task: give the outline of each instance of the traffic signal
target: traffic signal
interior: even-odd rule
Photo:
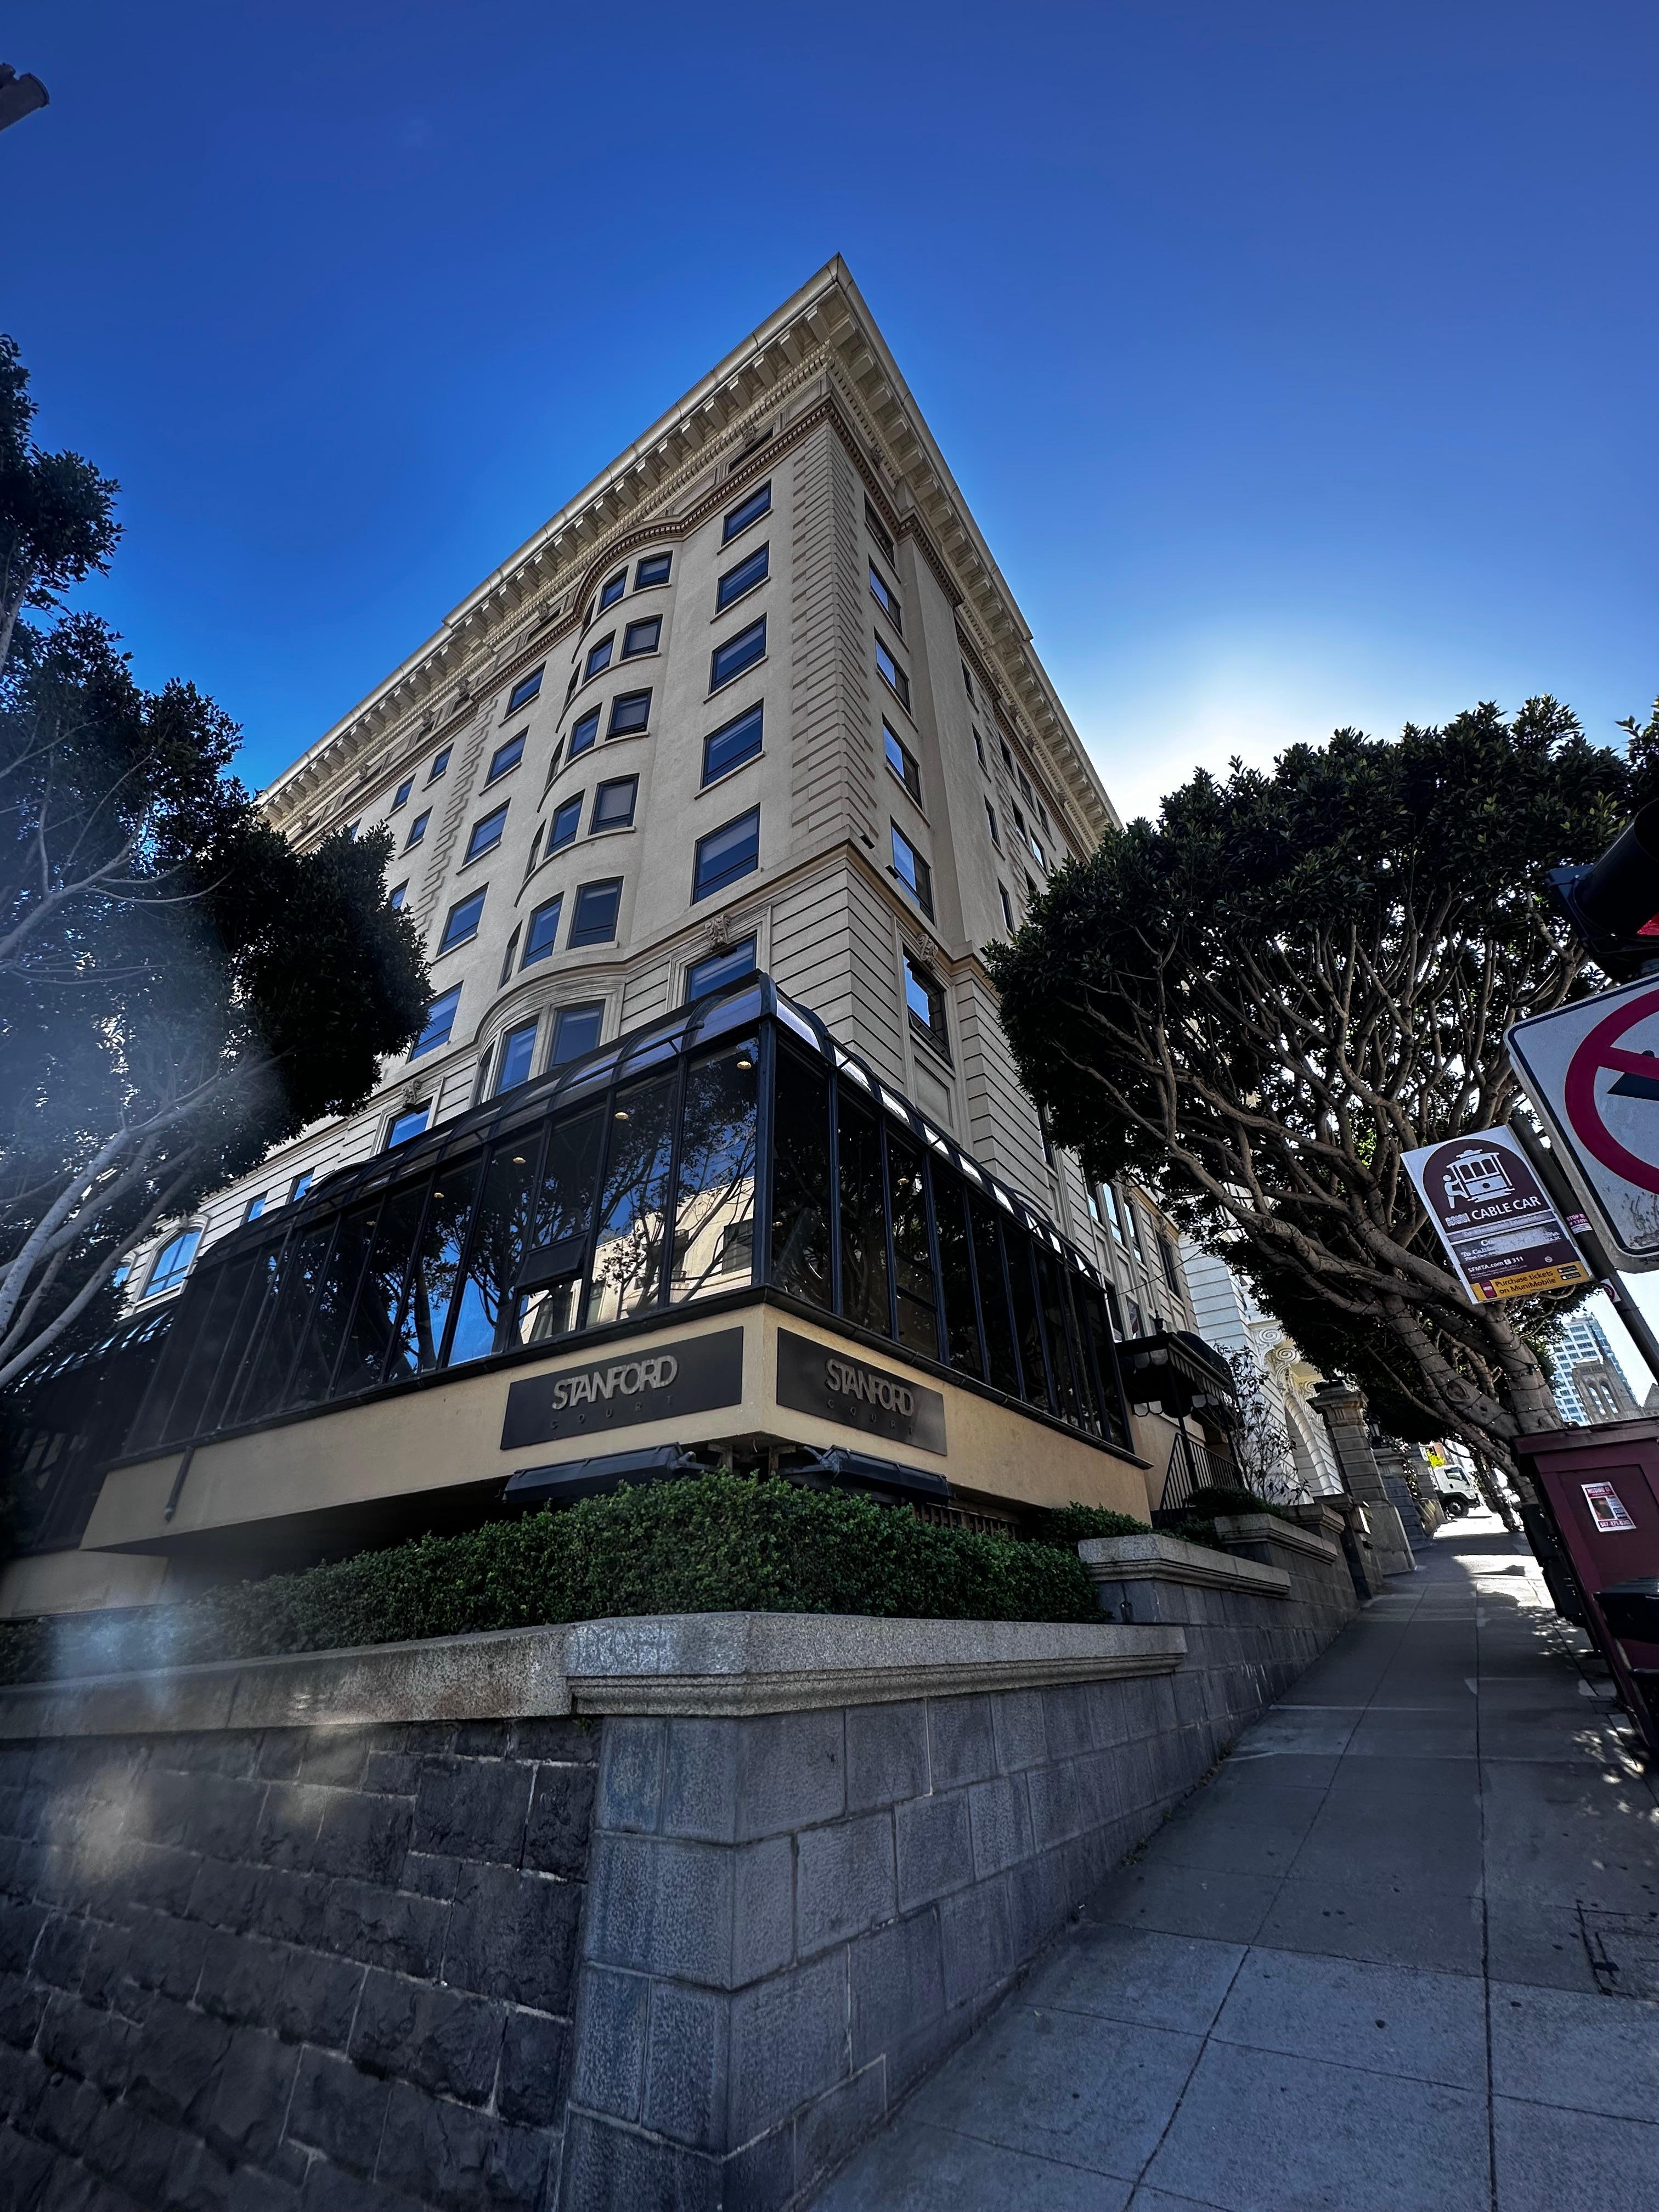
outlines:
[[[1548,881],[1558,906],[1599,967],[1617,981],[1630,981],[1659,962],[1659,799],[1644,805],[1594,864],[1559,867],[1550,872]]]

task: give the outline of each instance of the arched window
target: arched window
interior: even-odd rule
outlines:
[[[161,1249],[152,1267],[143,1294],[146,1297],[176,1288],[187,1275],[201,1238],[201,1229],[192,1228],[180,1232]]]

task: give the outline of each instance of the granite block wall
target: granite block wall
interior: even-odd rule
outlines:
[[[190,2212],[535,2212],[557,2189],[574,1979],[599,1735],[591,1724],[550,1720],[83,1739],[0,1747],[0,2198],[20,2212],[61,2206]]]

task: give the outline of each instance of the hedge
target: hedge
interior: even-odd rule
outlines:
[[[750,1610],[937,1618],[1085,1621],[1099,1618],[1091,1587],[1074,1548],[1077,1534],[1124,1534],[1145,1524],[1077,1505],[1046,1517],[1045,1540],[1026,1541],[940,1527],[851,1494],[713,1474],[612,1494],[453,1535],[434,1536],[298,1572],[222,1588],[178,1605],[94,1622],[0,1624],[0,1680],[21,1680],[370,1644],[621,1615]]]

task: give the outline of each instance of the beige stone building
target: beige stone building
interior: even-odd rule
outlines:
[[[131,1278],[137,1308],[184,1299],[143,1414],[105,1477],[79,1540],[12,1563],[0,1601],[8,1611],[145,1600],[227,1565],[313,1555],[485,1509],[515,1474],[559,1496],[638,1461],[783,1465],[914,1496],[939,1514],[991,1517],[1075,1497],[1144,1512],[1170,1451],[1167,1423],[1129,1413],[1111,1340],[1192,1328],[1173,1233],[1138,1193],[1089,1190],[1075,1161],[1052,1148],[1013,1073],[981,948],[1015,928],[1050,868],[1089,849],[1116,817],[991,554],[845,265],[824,268],[492,574],[374,691],[264,793],[270,818],[300,844],[386,823],[396,840],[386,886],[425,934],[435,994],[425,1035],[360,1115],[312,1130],[141,1258]],[[549,1230],[555,1155],[583,1099],[604,1098],[589,1163],[559,1167],[568,1212]],[[829,1186],[787,1214],[783,1188],[822,1111]],[[561,1378],[580,1391],[610,1389],[599,1427],[531,1410]],[[688,1383],[712,1334],[726,1339],[725,1378]],[[722,1089],[717,1139],[698,1091]]]

